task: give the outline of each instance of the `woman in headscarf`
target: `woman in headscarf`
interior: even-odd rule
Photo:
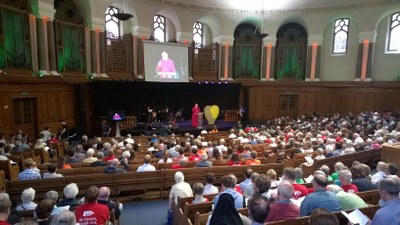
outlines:
[[[230,194],[226,193],[222,193],[219,198],[218,204],[217,205],[214,210],[210,220],[209,225],[244,225],[244,224],[240,215],[236,209],[234,203],[233,197]]]

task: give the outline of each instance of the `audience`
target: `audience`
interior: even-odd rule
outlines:
[[[32,158],[27,158],[29,159],[25,159],[24,162],[25,170],[19,173],[18,178],[18,180],[23,181],[21,180],[26,180],[41,179],[41,176],[39,172],[34,169],[34,166],[35,164]]]
[[[58,174],[56,173],[57,169],[57,168],[55,164],[50,164],[48,167],[48,173],[44,173],[43,176],[44,179],[49,178],[56,178],[63,177],[63,175],[62,174]]]
[[[336,195],[339,200],[341,206],[341,210],[347,210],[351,209],[367,207],[368,206],[364,201],[364,200],[357,195],[353,193],[349,192],[345,192],[342,188],[336,185],[327,185],[327,190],[336,194]]]
[[[294,189],[293,196],[293,198],[298,199],[308,195],[308,190],[304,185],[298,184],[296,182],[296,176],[295,169],[291,167],[286,167],[283,172],[283,180],[285,180],[289,181],[292,185]]]
[[[115,218],[118,220],[121,214],[120,208],[121,210],[122,208],[122,204],[120,203],[118,204],[114,202],[109,199],[110,195],[110,189],[107,187],[104,186],[99,189],[98,201],[97,199],[97,201],[99,204],[106,205],[110,211],[114,209],[115,213]]]
[[[111,220],[110,219],[109,210],[107,206],[102,204],[97,203],[97,201],[99,193],[99,189],[95,186],[91,186],[86,190],[85,197],[85,203],[82,205],[77,207],[75,211],[75,214],[77,223],[82,224],[90,224],[105,225],[107,221]]]
[[[156,170],[154,166],[150,164],[151,159],[150,155],[145,155],[144,158],[144,164],[138,167],[137,172],[156,171],[154,170]]]
[[[260,225],[264,224],[270,212],[270,203],[268,199],[262,195],[258,194],[254,194],[250,200],[249,199],[248,205],[249,217],[250,217],[252,221],[252,225]]]
[[[76,207],[78,204],[78,199],[76,199],[77,193],[78,195],[79,191],[78,187],[76,183],[70,183],[65,187],[63,191],[64,195],[64,199],[63,199],[57,203],[57,206],[65,206]]]
[[[322,208],[326,209],[330,211],[337,211],[341,209],[340,203],[338,199],[335,194],[326,190],[327,184],[327,180],[325,175],[321,174],[314,175],[313,184],[314,192],[306,196],[302,202],[300,208],[300,216],[305,216],[309,215],[317,208]]]
[[[190,184],[184,182],[184,177],[183,173],[179,171],[175,173],[175,182],[176,182],[171,188],[170,194],[169,197],[169,208],[171,208],[177,204],[178,197],[188,197],[193,196],[193,193]]]
[[[244,225],[243,220],[249,221],[247,220],[249,219],[245,217],[240,215],[236,209],[237,209],[236,205],[234,201],[234,197],[230,194],[226,193],[222,193],[218,196],[220,199],[220,203],[218,204],[214,204],[215,206],[214,210],[209,221],[206,225]],[[245,223],[249,225],[249,222]]]
[[[205,186],[201,183],[195,183],[193,186],[193,192],[195,196],[195,199],[191,202],[194,204],[206,202],[210,201],[207,198],[203,197],[204,187]]]
[[[213,185],[216,179],[214,173],[207,173],[205,177],[206,186],[205,184],[204,188],[203,195],[214,194],[220,193],[217,187]]]
[[[221,180],[221,193],[214,198],[214,206],[217,206],[218,204],[220,195],[224,193],[230,194],[233,198],[234,202],[234,205],[236,209],[242,208],[244,207],[243,202],[243,196],[235,190],[234,189],[235,186],[237,182],[237,178],[232,174],[228,174],[230,175],[225,175],[221,177],[220,182]]]
[[[339,174],[339,179],[342,185],[341,184],[341,189],[342,187],[343,191],[350,193],[357,193],[358,191],[358,190],[357,186],[351,183],[352,177],[352,173],[348,170],[341,170]]]
[[[37,221],[39,225],[48,225],[50,224],[50,220],[49,219],[52,212],[54,208],[55,204],[55,202],[51,200],[47,199],[42,199],[36,207],[35,209],[35,213],[37,218],[36,222]]]
[[[270,211],[266,220],[266,222],[270,222],[282,220],[290,220],[298,218],[300,215],[300,211],[299,207],[295,204],[292,203],[290,199],[291,199],[293,195],[294,189],[292,185],[289,181],[284,181],[279,184],[277,194],[277,200],[273,203],[271,203],[270,210]]]
[[[11,202],[8,194],[6,193],[0,193],[0,224],[5,225],[10,225],[10,223],[8,221],[11,210],[12,203]]]
[[[370,225],[396,224],[400,224],[400,217],[399,219],[400,211],[400,201],[399,197],[400,189],[400,180],[396,178],[389,178],[385,178],[381,180],[378,184],[378,190],[382,201],[381,208],[376,212],[372,221]]]
[[[339,225],[339,221],[335,215],[327,210],[323,208],[317,208],[317,209],[313,211],[310,217],[310,221],[309,225]]]
[[[33,210],[36,208],[37,204],[34,202],[33,201],[35,197],[35,193],[36,193],[34,189],[32,188],[27,188],[22,192],[21,197],[22,204],[18,205],[16,209],[16,210],[20,211],[27,210]]]
[[[248,168],[244,171],[246,172],[244,174],[245,180],[239,184],[240,190],[245,191],[248,186],[252,184],[251,181],[251,175],[253,172],[254,171],[250,168]]]

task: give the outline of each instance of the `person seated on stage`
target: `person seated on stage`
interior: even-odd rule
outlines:
[[[217,133],[218,132],[218,128],[215,124],[210,132],[211,133]]]
[[[156,170],[154,166],[150,164],[151,159],[150,155],[145,155],[144,158],[144,164],[138,167],[137,172],[156,171],[154,170]]]
[[[194,204],[208,202],[210,201],[207,198],[203,197],[204,187],[204,185],[203,184],[198,182],[193,185],[193,193],[195,196],[195,197],[191,203]]]
[[[189,158],[189,161],[198,161],[202,158],[197,154],[197,150],[196,148],[192,148],[192,153]]]
[[[245,164],[248,165],[260,165],[261,163],[261,161],[257,159],[257,152],[255,151],[251,151],[251,159],[246,160]]]
[[[201,154],[201,160],[196,163],[195,167],[212,167],[213,165],[213,163],[212,162],[208,160],[208,156],[207,154],[203,154],[202,156]]]

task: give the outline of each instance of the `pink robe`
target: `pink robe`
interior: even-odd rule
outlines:
[[[198,125],[198,114],[201,112],[199,107],[193,107],[192,110],[192,127],[198,127],[199,123]]]

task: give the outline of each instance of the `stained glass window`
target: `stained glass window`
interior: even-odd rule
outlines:
[[[196,22],[193,26],[193,40],[195,43],[195,52],[197,52],[197,49],[202,47],[203,41],[203,24],[200,22]]]
[[[113,16],[118,13],[119,13],[119,9],[115,7],[111,6],[106,10],[105,16],[105,20],[107,36],[107,44],[110,44],[111,42],[110,38],[111,39],[115,39],[120,37],[120,20]]]

